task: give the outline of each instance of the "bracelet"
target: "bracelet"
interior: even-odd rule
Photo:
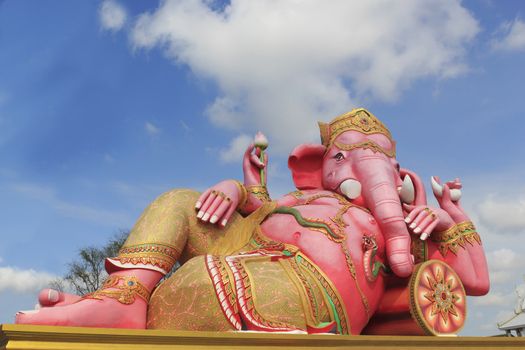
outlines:
[[[244,185],[240,182],[236,180],[232,180],[238,188],[240,193],[240,195],[241,197],[238,205],[237,208],[242,208],[247,204],[248,200],[248,194],[246,189]]]
[[[476,242],[481,245],[481,240],[479,234],[478,234],[474,225],[471,221],[466,221],[457,224],[444,231],[431,235],[431,240],[439,244],[438,249],[444,257],[450,250],[455,256],[460,247],[466,249],[466,242],[472,245]]]
[[[247,191],[252,194],[258,199],[263,202],[267,202],[271,201],[271,199],[267,190],[266,186],[257,185],[253,185],[251,186],[247,186]]]
[[[102,300],[102,297],[106,297],[114,299],[121,303],[127,305],[134,304],[136,295],[148,303],[151,293],[145,286],[141,284],[137,277],[133,276],[109,276],[100,289],[92,293],[83,296],[82,299],[95,299]],[[123,284],[119,285],[122,280]],[[108,289],[113,288],[115,289]]]

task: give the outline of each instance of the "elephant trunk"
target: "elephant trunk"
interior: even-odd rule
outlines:
[[[407,277],[412,273],[413,267],[413,261],[410,252],[410,246],[411,238],[404,219],[401,203],[394,178],[393,168],[384,156],[376,153],[372,153],[365,151],[360,153],[358,161],[354,163],[355,169],[358,174],[361,181],[363,190],[362,194],[367,206],[378,223],[385,238],[386,252],[390,267],[395,274],[400,277]]]

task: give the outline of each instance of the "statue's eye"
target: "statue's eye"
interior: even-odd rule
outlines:
[[[340,152],[338,153],[334,156],[334,159],[336,159],[336,161],[340,161],[344,159],[345,158],[343,154]]]

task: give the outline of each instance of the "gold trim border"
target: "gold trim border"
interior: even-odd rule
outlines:
[[[306,349],[310,348],[321,349],[334,349],[338,348],[353,349],[421,349],[425,348],[446,349],[525,349],[525,338],[509,337],[451,337],[405,336],[299,335],[260,333],[234,333],[146,330],[90,328],[76,327],[40,326],[4,324],[0,326],[0,349],[71,349],[75,350],[86,349],[228,349],[284,349]]]

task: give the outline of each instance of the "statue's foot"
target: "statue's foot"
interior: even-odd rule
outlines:
[[[20,324],[47,325],[63,326],[86,327],[119,328],[130,328],[145,329],[147,305],[144,300],[135,300],[133,304],[129,305],[123,304],[116,300],[103,297],[101,300],[91,299],[84,299],[70,305],[50,307],[44,307],[39,310],[21,311],[16,314],[15,323]]]
[[[74,300],[74,295],[63,295],[64,299],[59,307],[56,302],[54,307],[44,307],[38,310],[24,311],[17,313],[15,323],[22,324],[69,326],[113,328],[132,328],[145,329],[146,325],[147,307],[150,294],[153,288],[163,275],[156,271],[137,269],[131,269],[116,272],[110,275],[101,289],[89,295]],[[41,296],[45,304],[49,299],[59,300],[61,296],[49,291],[47,295]]]
[[[40,306],[44,307],[63,306],[71,304],[77,302],[82,298],[80,296],[63,292],[58,291],[53,289],[43,289],[39,294],[38,300]]]

